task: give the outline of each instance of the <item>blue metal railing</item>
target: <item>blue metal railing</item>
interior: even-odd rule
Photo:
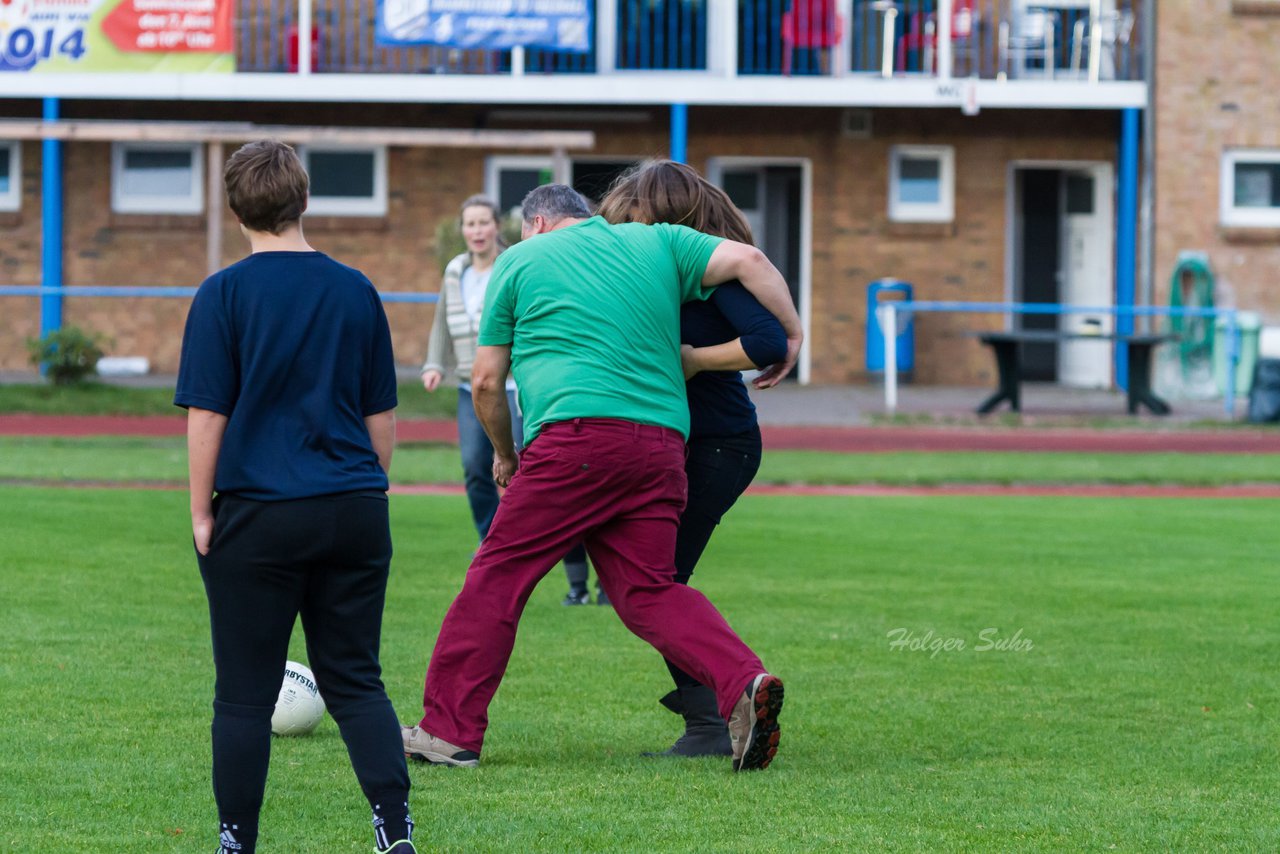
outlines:
[[[0,296],[55,297],[159,298],[193,298],[198,288],[187,286],[73,286],[53,287],[14,285],[0,286]],[[379,297],[386,303],[430,304],[438,301],[438,293],[379,291]]]
[[[617,54],[615,65],[618,69],[637,70],[704,70],[707,66],[708,13],[706,0],[615,0],[617,7]]]
[[[894,76],[925,73],[934,74],[937,69],[937,41],[936,2],[932,0],[901,0],[892,4],[879,3],[874,0],[853,0],[854,23],[851,44],[850,71],[882,74],[888,67]],[[956,72],[966,76],[978,66],[971,60],[967,63],[957,63]],[[958,48],[968,47],[953,35],[953,55],[959,57],[965,52]]]
[[[532,49],[525,52],[526,73],[594,74],[603,66],[621,70],[709,70],[708,51],[715,32],[735,23],[738,35],[736,56],[727,57],[740,75],[829,75],[844,72],[893,76],[936,75],[939,61],[938,0],[741,0],[724,10],[738,20],[714,20],[707,0],[596,0],[596,21],[603,3],[612,3],[614,51],[609,63],[600,62],[594,42],[590,53],[572,54]],[[1089,9],[1074,3],[1024,0],[953,0],[950,45],[953,77],[1082,79],[1087,76],[1092,45],[1100,45],[1100,80],[1140,80],[1143,37],[1139,23],[1141,0],[1105,0],[1095,39]],[[319,73],[405,73],[508,74],[513,68],[510,52],[432,47],[384,47],[376,43],[376,0],[313,0],[313,70]],[[298,0],[239,0],[237,23],[237,69],[250,72],[296,72]]]

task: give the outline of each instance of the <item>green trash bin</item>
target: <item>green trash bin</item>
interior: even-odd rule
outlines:
[[[1257,312],[1241,311],[1236,314],[1236,334],[1238,361],[1235,377],[1235,396],[1248,397],[1259,353],[1261,326],[1261,317]],[[1220,394],[1226,395],[1228,354],[1227,338],[1228,322],[1226,316],[1217,316],[1213,350],[1213,364],[1215,381]]]

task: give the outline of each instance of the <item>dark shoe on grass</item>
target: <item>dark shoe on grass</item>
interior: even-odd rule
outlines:
[[[734,706],[728,724],[733,750],[733,771],[761,770],[767,768],[776,754],[780,736],[777,719],[783,704],[783,682],[777,677],[764,673],[754,678]]]
[[[602,588],[597,589],[596,605],[601,606],[611,606],[612,604],[608,596]]]
[[[727,724],[719,715],[717,699],[711,688],[700,685],[677,688],[663,697],[659,702],[668,709],[682,716],[685,723],[685,731],[670,748],[663,752],[642,754],[651,757],[670,756],[683,757],[732,756],[733,752]]]
[[[572,606],[587,605],[591,604],[591,598],[589,592],[585,590],[579,592],[571,590],[562,601],[562,605],[567,606]]]

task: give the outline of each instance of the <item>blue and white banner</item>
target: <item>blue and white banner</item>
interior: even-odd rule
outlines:
[[[588,53],[591,47],[592,17],[591,0],[378,0],[376,38],[378,45],[436,45],[472,49],[505,50],[520,46],[541,48],[559,52]]]

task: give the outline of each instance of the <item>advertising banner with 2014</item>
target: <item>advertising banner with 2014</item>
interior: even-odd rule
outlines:
[[[233,0],[0,0],[0,72],[231,72],[236,70],[232,29]]]

